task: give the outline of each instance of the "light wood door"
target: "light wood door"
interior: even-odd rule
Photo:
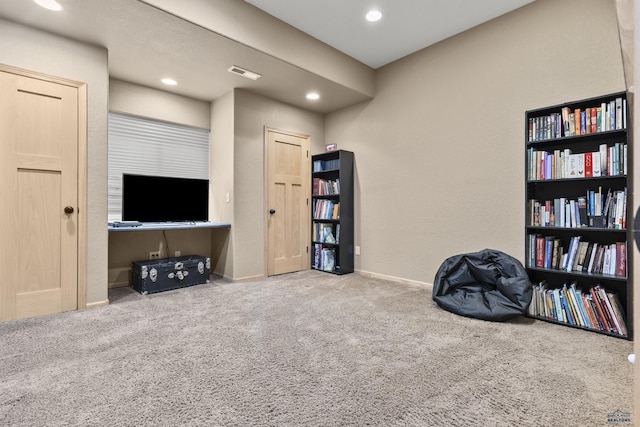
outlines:
[[[0,174],[2,186],[0,199],[0,320],[17,319],[72,310],[78,308],[78,225],[77,221],[78,199],[78,88],[7,72],[0,72]]]
[[[310,235],[309,195],[310,177],[310,159],[309,154],[310,140],[308,136],[303,136],[267,129],[266,134],[267,154],[266,158],[267,188],[267,275],[274,275],[303,270],[309,268],[308,250]]]

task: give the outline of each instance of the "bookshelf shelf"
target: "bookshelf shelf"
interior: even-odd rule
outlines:
[[[627,229],[611,229],[595,227],[571,228],[567,227],[545,226],[528,226],[527,229],[532,230],[555,230],[559,232],[564,232],[568,231],[581,230],[582,233],[605,233],[609,234],[612,233],[627,234]]]
[[[565,136],[558,138],[533,141],[528,141],[529,144],[536,147],[540,146],[557,144],[558,143],[569,146],[574,143],[581,144],[588,141],[602,139],[607,139],[613,137],[619,137],[626,138],[626,129],[621,129],[619,130],[612,130],[586,134],[578,135]]]
[[[588,331],[593,331],[593,329],[575,324],[576,325],[569,324],[569,325],[565,322],[561,322],[554,319],[540,316],[533,315],[529,315],[529,317],[547,322],[552,323],[559,325],[566,326],[571,326],[571,327]],[[607,331],[596,331],[602,334],[607,335],[618,338],[621,336],[618,334]]]
[[[529,267],[528,269],[532,271],[549,274],[566,276],[571,277],[579,277],[597,279],[604,279],[614,281],[626,282],[629,279],[625,276],[618,276],[610,274],[603,274],[583,272],[569,271],[555,269],[545,268]]]
[[[626,339],[632,339],[632,303],[631,250],[632,234],[626,220],[632,218],[627,196],[631,192],[631,150],[626,92],[619,92],[598,97],[526,111],[525,116],[525,265],[534,290],[528,315],[533,318]]]
[[[310,263],[311,268],[335,274],[344,274],[354,272],[354,222],[353,193],[354,153],[344,150],[338,150],[312,156],[312,215]]]

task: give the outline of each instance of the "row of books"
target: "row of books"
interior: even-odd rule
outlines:
[[[313,184],[312,195],[336,195],[340,194],[340,184],[339,179],[333,180],[328,180],[317,178],[313,178]]]
[[[533,142],[559,138],[564,137],[604,132],[614,130],[626,129],[627,125],[626,110],[626,99],[619,97],[608,102],[604,102],[597,106],[588,107],[583,109],[571,109],[567,107],[562,108],[560,112],[553,113],[543,116],[528,118],[528,141]]]
[[[568,148],[562,150],[557,149],[552,152],[537,150],[530,147],[527,151],[527,160],[528,180],[543,180],[608,176],[627,175],[628,157],[627,143],[617,142],[610,146],[606,144],[600,144],[598,152],[574,153]]]
[[[334,231],[333,224],[329,223],[320,223],[314,222],[312,229],[312,241],[314,242],[334,244],[339,244],[340,223],[335,225],[335,236]]]
[[[625,313],[616,294],[606,291],[599,284],[584,292],[577,287],[577,282],[566,283],[560,288],[550,289],[544,281],[533,285],[533,297],[528,309],[528,315],[548,318],[560,322],[624,336],[629,335],[625,319]]]
[[[574,200],[562,197],[551,200],[540,201],[535,199],[530,199],[528,203],[529,219],[529,226],[555,227],[566,228],[581,228],[586,227],[616,229],[626,229],[627,193],[626,187],[622,190],[608,190],[606,196],[602,191],[602,187],[597,190],[587,190],[585,197],[579,197]]]
[[[312,247],[313,254],[312,257],[312,268],[319,270],[328,271],[336,271],[336,252],[334,248],[325,247],[321,244],[314,244]]]
[[[527,266],[530,267],[561,270],[569,272],[577,272],[593,274],[611,275],[625,278],[627,274],[627,249],[626,242],[617,242],[609,244],[595,243],[583,241],[580,236],[571,237],[568,247],[563,246],[562,239],[552,236],[543,236],[536,234],[528,234],[528,247]]]
[[[339,219],[339,207],[340,203],[332,200],[316,199],[313,205],[313,219]]]
[[[313,172],[320,172],[330,170],[334,170],[339,169],[339,159],[333,159],[331,160],[315,160],[313,163]]]

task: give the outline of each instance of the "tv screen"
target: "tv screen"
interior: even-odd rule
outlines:
[[[126,174],[123,174],[122,191],[122,221],[154,222],[189,221],[208,221],[208,203],[209,181],[205,179],[194,179]]]

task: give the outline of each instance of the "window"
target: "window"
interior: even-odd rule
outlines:
[[[108,221],[121,221],[122,173],[185,178],[209,179],[209,130],[164,122],[141,117],[113,112],[109,112],[108,125]]]

